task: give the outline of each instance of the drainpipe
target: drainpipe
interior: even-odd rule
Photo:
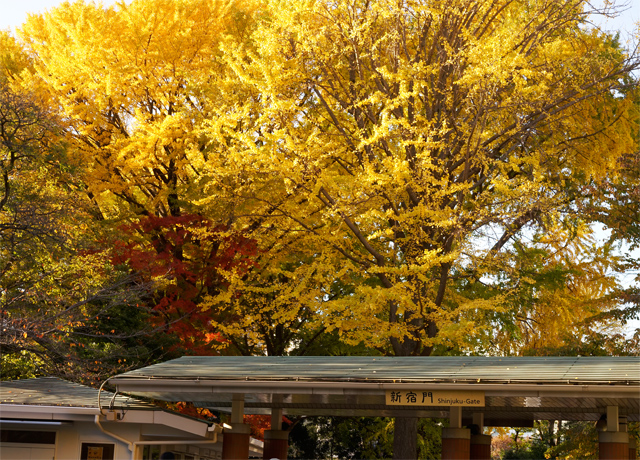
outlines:
[[[127,445],[130,452],[130,460],[134,460],[134,449],[135,443],[132,442],[126,439],[108,431],[101,425],[100,420],[101,415],[95,415],[94,421],[96,425],[102,432],[108,436],[117,440]]]
[[[101,405],[101,394],[105,385],[110,379],[106,379],[101,385],[98,392],[98,403],[100,415],[96,415],[94,420],[97,427],[105,434],[127,445],[130,452],[130,456],[131,460],[135,460],[134,457],[137,447],[141,445],[165,445],[188,444],[216,444],[218,441],[218,433],[222,431],[221,427],[217,425],[208,428],[213,432],[213,440],[193,441],[136,441],[132,442],[120,436],[106,430],[100,423],[100,418],[104,416]],[[112,405],[118,392],[116,391],[111,401],[110,406]]]
[[[134,444],[130,441],[115,434],[106,430],[100,423],[100,418],[104,416],[103,411],[101,405],[101,394],[105,385],[110,379],[106,379],[101,385],[98,392],[98,403],[99,415],[95,415],[94,422],[97,427],[106,435],[123,443],[126,444],[130,452],[130,459],[134,460]],[[111,405],[115,399],[117,392],[115,392],[111,402]]]

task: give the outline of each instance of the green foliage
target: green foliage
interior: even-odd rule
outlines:
[[[166,327],[154,327],[154,315],[140,306],[131,303],[112,308],[98,310],[98,316],[89,318],[74,328],[70,335],[71,339],[63,340],[69,344],[73,343],[77,362],[84,371],[78,377],[88,383],[98,384],[105,378],[122,372],[126,369],[135,369],[188,354],[189,350],[183,348],[179,337]]]
[[[294,427],[290,434],[289,458],[298,459],[322,458],[369,459],[383,459],[392,457],[394,426],[393,419],[387,418],[357,417],[308,417]],[[418,427],[418,459],[432,459],[440,457],[441,449],[441,438],[440,434],[442,421],[429,419],[420,419]]]
[[[0,79],[0,336],[2,379],[55,375],[86,383],[94,384],[119,370],[151,362],[167,353],[158,350],[170,346],[171,336],[161,334],[141,344],[152,331],[147,325],[152,312],[141,310],[131,311],[131,306],[141,303],[151,288],[112,265],[107,257],[90,249],[109,242],[109,231],[102,222],[95,220],[95,207],[89,196],[80,192],[82,185],[76,175],[78,168],[69,162],[67,144],[59,137],[61,133],[59,121],[53,109],[31,91],[20,87],[18,75],[26,69],[17,67],[23,53],[14,41],[13,46],[0,49],[0,67],[9,77]],[[107,324],[117,317],[119,324]]]
[[[0,380],[12,380],[32,378],[48,375],[48,370],[42,358],[32,352],[25,350],[20,350],[18,353],[12,353],[0,352]]]
[[[564,422],[560,423],[557,434],[557,444],[549,448],[547,452],[550,458],[567,459],[575,459],[594,460],[599,458],[598,451],[598,434],[595,426],[595,422],[585,422],[577,421],[575,422]]]
[[[595,460],[599,458],[598,449],[598,432],[594,421],[536,421],[534,429],[518,430],[511,432],[509,446],[499,451],[501,460],[516,459],[529,459],[542,460],[546,459],[577,460]],[[630,423],[628,429],[630,437],[638,437],[638,423]]]
[[[628,267],[618,249],[608,242],[598,242],[593,227],[578,219],[566,218],[561,222],[545,222],[546,230],[533,233],[525,237],[514,238],[502,255],[503,268],[494,275],[479,279],[471,266],[454,274],[456,294],[469,298],[484,299],[501,296],[501,305],[490,311],[469,311],[459,317],[484,325],[470,332],[465,341],[458,342],[458,346],[481,353],[500,354],[572,354],[590,355],[599,353],[608,354],[633,353],[635,341],[625,342],[621,331],[626,321],[637,315],[638,307],[633,296],[619,284],[619,277]]]

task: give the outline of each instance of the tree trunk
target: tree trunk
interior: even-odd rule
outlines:
[[[417,459],[417,439],[418,417],[396,417],[395,422],[393,448],[393,459]]]
[[[417,459],[418,417],[395,417],[395,424],[393,446],[393,459]],[[391,337],[391,343],[396,356],[405,356],[418,355],[427,356],[431,354],[432,347],[423,347],[418,337],[405,337],[401,340]],[[430,322],[427,326],[429,337],[435,337],[437,330],[435,323]],[[414,327],[419,326],[418,322],[423,320],[420,318],[414,318],[411,322]]]

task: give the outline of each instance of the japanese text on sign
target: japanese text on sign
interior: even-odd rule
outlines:
[[[483,391],[451,391],[429,390],[386,390],[386,405],[445,406],[482,407],[485,405],[485,396]]]

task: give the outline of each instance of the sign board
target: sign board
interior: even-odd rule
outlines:
[[[87,460],[102,460],[103,458],[103,447],[88,446],[88,450],[87,455]]]
[[[485,396],[484,391],[452,391],[430,390],[406,390],[386,390],[385,401],[387,405],[418,406],[450,406],[473,407],[485,407]]]

